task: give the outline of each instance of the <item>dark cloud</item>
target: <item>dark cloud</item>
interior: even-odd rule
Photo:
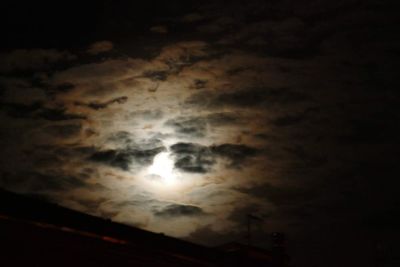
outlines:
[[[202,41],[189,41],[185,42],[181,42],[170,45],[163,48],[158,58],[162,60],[169,68],[169,72],[175,74],[180,72],[184,68],[192,65],[202,60],[215,56],[216,55],[210,55],[206,50],[209,46],[206,42]]]
[[[81,146],[75,145],[70,147],[68,146],[50,146],[47,145],[43,146],[36,146],[37,151],[48,151],[54,154],[61,156],[68,157],[66,158],[73,157],[73,158],[80,157],[85,157],[95,152],[96,151],[95,147],[91,146]],[[90,173],[94,171],[94,169],[90,168],[85,168],[81,171]]]
[[[197,144],[191,143],[178,143],[171,146],[170,148],[172,152],[175,157],[175,167],[181,170],[186,172],[201,173],[205,173],[209,171],[215,162],[213,155],[211,151],[208,147]]]
[[[16,118],[24,118],[33,116],[33,114],[42,108],[42,103],[38,102],[35,102],[31,104],[26,104],[6,103],[2,103],[2,109],[6,111],[9,116]]]
[[[289,147],[285,147],[284,146],[283,151],[290,153],[286,156],[292,159],[293,161],[293,165],[298,167],[299,168],[315,169],[321,167],[329,162],[329,157],[325,154],[318,151],[297,145],[293,145]]]
[[[213,145],[210,147],[192,143],[178,143],[171,146],[170,148],[175,158],[175,167],[186,172],[201,173],[209,172],[216,161],[217,156],[228,159],[233,167],[241,167],[245,160],[253,156],[257,155],[259,151],[257,149],[244,145],[231,144]]]
[[[39,117],[47,120],[54,121],[74,120],[79,119],[77,120],[82,120],[86,119],[86,116],[78,114],[68,113],[68,111],[67,110],[62,108],[56,109],[47,108],[43,108],[42,110],[37,113],[37,117]]]
[[[164,125],[169,126],[175,129],[176,133],[186,135],[193,137],[201,137],[205,136],[207,127],[206,128],[206,123],[204,119],[201,117],[179,117],[172,119],[168,120]]]
[[[130,154],[125,151],[107,150],[105,151],[99,151],[93,154],[89,159],[93,161],[102,163],[107,164],[113,167],[119,168],[123,170],[128,170],[131,162],[131,158]]]
[[[224,144],[220,145],[215,145],[210,147],[211,150],[215,155],[229,159],[231,161],[231,165],[235,167],[241,167],[241,166],[247,158],[252,157],[258,154],[260,150],[247,146],[248,145],[236,144]]]
[[[161,209],[154,212],[155,215],[161,217],[180,217],[184,216],[187,217],[200,216],[205,215],[204,211],[200,208],[196,206],[189,205],[175,204],[170,204],[165,207]]]
[[[25,49],[18,49],[4,54],[0,54],[1,61],[0,66],[0,72],[4,73],[8,73],[14,71],[39,70],[45,68],[54,63],[62,61],[67,61],[72,60],[77,57],[69,52],[65,51],[60,51],[53,49],[33,49],[29,50]]]
[[[75,87],[75,85],[71,83],[67,82],[63,83],[62,83],[55,86],[50,90],[48,92],[53,94],[59,92],[68,92],[74,89]]]
[[[191,95],[186,101],[186,104],[190,106],[195,105],[205,106],[211,108],[231,107],[248,108],[267,108],[276,105],[285,105],[294,104],[310,100],[310,96],[300,92],[298,92],[288,88],[253,88],[251,89],[241,90],[234,92],[224,93],[217,95],[212,95],[208,92],[203,92]]]
[[[313,200],[316,196],[316,192],[309,187],[291,186],[286,185],[282,186],[275,186],[271,184],[267,183],[268,184],[260,185],[255,187],[249,188],[237,188],[238,191],[254,196],[258,197],[263,198],[273,203],[278,206],[285,205],[297,205],[302,206],[307,202]]]
[[[64,108],[49,108],[43,107],[43,103],[39,102],[35,102],[31,104],[4,103],[2,103],[2,108],[6,111],[9,116],[16,118],[40,118],[51,121],[79,120],[87,119],[85,115],[70,113]]]
[[[301,123],[309,119],[318,112],[320,111],[320,108],[316,107],[310,107],[301,112],[294,114],[287,115],[279,117],[273,120],[272,122],[275,126],[282,127],[295,125],[299,123]]]
[[[73,136],[75,136],[80,133],[81,129],[82,129],[82,125],[78,123],[74,123],[76,124],[56,125],[52,125],[48,126],[43,129],[44,132],[56,137],[65,138]]]
[[[132,165],[137,164],[141,167],[146,166],[151,164],[153,159],[155,155],[165,150],[164,146],[156,148],[145,150],[136,150],[128,148],[127,149],[111,150],[101,150],[94,153],[88,158],[92,161],[102,163],[117,168],[124,170],[128,170]]]
[[[86,186],[85,180],[76,177],[72,175],[58,174],[45,174],[38,172],[22,172],[17,174],[2,173],[0,177],[0,183],[1,187],[9,189],[9,190],[25,192],[43,192],[62,191]]]
[[[164,146],[161,140],[152,136],[148,138],[142,139],[144,138],[138,138],[133,134],[131,132],[123,131],[119,131],[109,135],[106,140],[107,140],[107,143],[112,144],[117,147],[123,149],[129,149],[138,151],[156,149]]]
[[[126,131],[121,131],[113,133],[107,138],[107,141],[111,143],[120,144],[124,147],[129,147],[135,144],[134,137],[132,134]]]
[[[114,208],[116,210],[122,210],[123,208],[130,207],[134,207],[139,205],[141,201],[136,200],[132,200],[120,201],[111,200],[108,204]],[[148,202],[151,202],[149,199]]]
[[[206,115],[200,116],[183,116],[170,119],[166,121],[165,125],[173,128],[177,134],[180,134],[191,137],[202,137],[206,136],[207,132],[208,125],[212,127],[217,127],[227,125],[232,125],[239,121],[237,114],[230,112],[218,112]]]
[[[126,102],[128,99],[128,97],[124,96],[120,96],[122,97],[118,97],[105,102],[91,102],[89,103],[75,102],[75,105],[80,106],[85,106],[92,109],[97,110],[98,110],[106,108],[110,105],[115,103],[122,104],[126,103]]]
[[[193,88],[196,89],[201,89],[205,88],[208,82],[207,80],[201,79],[195,79],[193,82]]]
[[[274,120],[273,123],[276,126],[288,126],[302,122],[304,120],[304,116],[298,115],[289,115],[281,117],[280,117]]]
[[[165,81],[167,78],[169,73],[166,71],[147,71],[143,73],[143,76],[150,79],[154,81]]]
[[[205,119],[210,125],[214,127],[222,125],[228,125],[237,123],[239,121],[238,114],[231,112],[220,112],[218,113],[213,113],[206,116],[205,115]]]

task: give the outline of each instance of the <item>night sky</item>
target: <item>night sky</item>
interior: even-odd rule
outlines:
[[[171,1],[112,1],[78,4],[68,1],[55,1],[51,5],[28,1],[7,1],[1,5],[0,80],[0,187],[18,193],[31,195],[76,210],[129,225],[210,246],[236,241],[245,241],[247,213],[262,218],[253,228],[253,245],[268,246],[270,232],[285,232],[293,266],[373,266],[382,246],[388,255],[399,250],[400,203],[396,183],[398,178],[399,96],[398,61],[400,42],[396,1],[359,0]]]

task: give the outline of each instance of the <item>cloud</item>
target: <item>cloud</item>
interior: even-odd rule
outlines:
[[[177,134],[188,135],[186,136],[195,137],[201,137],[205,136],[207,128],[207,127],[206,123],[204,119],[200,117],[176,117],[178,118],[171,119],[167,121],[166,121],[165,125],[174,128]]]
[[[241,192],[249,194],[258,197],[263,198],[269,201],[278,206],[287,205],[291,205],[300,206],[304,205],[308,202],[315,198],[316,194],[311,188],[306,187],[283,185],[281,186],[268,183],[263,185],[259,185],[251,188],[236,188]]]
[[[77,135],[81,132],[82,126],[80,123],[69,123],[71,124],[59,125],[50,125],[44,128],[43,131],[46,134],[48,134],[55,137],[64,138],[72,137]]]
[[[125,58],[123,59],[112,59],[101,62],[91,63],[79,65],[65,70],[63,71],[55,72],[51,80],[51,84],[56,85],[67,83],[75,85],[84,84],[93,84],[98,86],[101,84],[106,85],[110,85],[113,83],[141,75],[144,69],[148,65],[147,61],[140,59]]]
[[[153,159],[155,155],[165,150],[164,146],[146,150],[137,150],[129,148],[123,149],[119,149],[99,150],[92,154],[89,158],[92,161],[105,164],[125,171],[129,170],[132,167],[143,167],[151,164]]]
[[[42,108],[42,104],[39,102],[35,102],[33,103],[27,104],[7,103],[3,103],[2,108],[2,109],[6,111],[9,116],[16,118],[24,118],[33,116],[36,112]]]
[[[56,121],[79,120],[85,120],[86,116],[85,115],[70,113],[64,108],[47,108],[42,106],[44,105],[40,102],[36,102],[29,104],[7,103],[3,103],[3,110],[5,110],[9,116],[16,118],[25,118],[44,119],[50,121]]]
[[[121,149],[130,149],[138,151],[157,149],[164,146],[161,140],[152,136],[138,137],[133,133],[125,131],[119,131],[117,132],[113,132],[108,135],[105,139],[105,146],[110,147]]]
[[[158,71],[148,70],[150,71],[145,71],[143,74],[143,76],[152,80],[153,81],[165,81],[167,78],[169,73],[166,71]]]
[[[301,17],[288,17],[280,19],[262,20],[262,19],[250,22],[243,19],[236,19],[232,22],[227,19],[223,23],[215,21],[200,26],[198,28],[211,34],[218,34],[219,39],[216,43],[226,46],[240,47],[242,50],[256,52],[261,55],[283,58],[309,58],[316,55],[318,52],[319,39],[311,34],[311,28],[305,23]]]
[[[216,158],[224,158],[230,160],[230,165],[238,168],[242,166],[247,159],[258,154],[258,150],[246,145],[230,144],[226,144],[206,146],[192,143],[177,143],[169,147],[175,157],[175,167],[185,172],[200,173],[205,173],[211,171],[212,166],[216,163]]]
[[[114,47],[113,43],[110,41],[105,40],[103,41],[99,41],[94,43],[90,45],[86,51],[88,54],[95,55],[111,51]]]
[[[51,193],[55,191],[64,191],[72,189],[86,186],[86,181],[68,174],[56,173],[51,174],[47,173],[34,172],[30,171],[31,172],[21,172],[17,174],[6,173],[2,173],[0,177],[0,186],[7,189],[19,192],[26,193],[36,192],[37,193]]]
[[[164,113],[162,110],[158,109],[153,109],[149,110],[138,110],[130,112],[125,116],[129,119],[138,120],[150,121],[159,120],[163,118],[164,117]]]
[[[48,120],[53,121],[75,120],[82,120],[86,119],[86,116],[84,115],[68,113],[69,112],[65,109],[61,108],[52,109],[54,108],[42,108],[37,114],[38,117]]]
[[[95,102],[83,103],[78,101],[74,103],[76,104],[74,105],[81,106],[85,106],[91,109],[96,110],[107,108],[110,105],[115,103],[122,104],[126,103],[126,102],[128,99],[129,98],[125,96],[121,96],[104,102]]]
[[[241,120],[240,115],[234,112],[213,112],[206,114],[202,115],[180,116],[174,117],[165,121],[164,126],[174,129],[176,135],[185,138],[206,138],[209,134],[209,133],[217,128],[228,126],[236,126],[239,122]]]
[[[129,195],[129,198],[122,198],[116,195],[106,201],[104,201],[97,207],[97,212],[100,216],[108,218],[114,221],[120,222],[142,228],[146,228],[149,227],[150,219],[151,215],[151,208],[154,202],[158,203],[158,201],[154,200],[151,195],[144,191],[138,190],[138,187],[128,187],[124,194]]]
[[[241,167],[246,159],[253,156],[257,155],[259,151],[257,149],[250,147],[246,145],[238,144],[223,144],[221,145],[214,145],[210,147],[211,151],[215,154],[221,157],[227,158],[231,161],[231,165],[235,167]]]
[[[155,215],[159,217],[171,217],[190,216],[188,217],[196,216],[200,216],[205,215],[204,211],[199,207],[190,205],[174,204],[169,204],[161,209],[154,212]]]
[[[111,133],[107,138],[106,140],[107,144],[111,144],[119,146],[122,148],[130,147],[137,144],[136,143],[134,140],[134,136],[130,133],[126,131],[119,131],[117,132]]]
[[[302,111],[295,114],[284,115],[279,117],[275,118],[272,122],[275,126],[282,127],[290,126],[302,123],[307,120],[309,120],[317,114],[320,109],[316,107],[309,107]]]
[[[0,54],[0,58],[2,58],[0,65],[0,73],[8,73],[13,71],[17,71],[38,70],[46,68],[55,63],[65,61],[70,61],[76,59],[76,56],[66,51],[60,51],[53,49],[33,49],[29,50],[25,49],[19,49],[6,53]]]
[[[233,125],[237,124],[240,120],[239,115],[240,117],[240,115],[234,112],[219,112],[215,113],[212,113],[205,116],[205,119],[211,126],[216,127],[226,125]]]
[[[225,107],[248,108],[267,108],[278,104],[283,105],[293,104],[310,100],[309,96],[301,92],[297,92],[287,88],[252,88],[244,90],[244,89],[232,92],[222,93],[215,95],[211,95],[207,92],[196,93],[190,96],[185,102],[188,106],[197,105],[215,109]]]
[[[175,167],[181,170],[186,172],[197,173],[205,173],[209,171],[212,166],[215,162],[213,155],[208,147],[197,144],[191,143],[177,143],[169,147],[175,157]]]
[[[299,116],[293,115],[292,116],[288,115],[289,116],[280,117],[274,120],[273,124],[277,126],[287,126],[302,122],[304,118],[303,116]]]
[[[264,216],[266,229],[288,231],[289,236],[296,231],[307,236],[301,246],[305,244],[309,235],[321,233],[314,229],[346,224],[353,229],[361,220],[372,221],[365,228],[394,227],[390,222],[397,210],[381,208],[398,205],[396,187],[396,152],[392,144],[398,135],[398,105],[393,93],[397,90],[394,64],[389,60],[396,52],[396,42],[389,41],[394,19],[377,15],[385,13],[383,8],[371,10],[370,2],[360,5],[352,1],[263,1],[225,1],[223,9],[219,0],[195,10],[198,15],[162,20],[169,29],[179,29],[180,42],[154,33],[127,41],[106,59],[84,57],[80,62],[49,56],[49,61],[32,56],[33,50],[18,54],[22,61],[1,68],[22,72],[12,76],[10,71],[0,79],[1,116],[4,127],[0,130],[0,144],[4,155],[0,162],[3,171],[0,186],[25,192],[36,190],[59,196],[57,203],[125,223],[207,244],[228,241],[243,236],[246,212]],[[163,186],[162,181],[149,178],[145,169],[160,151],[169,151],[175,163],[177,182],[173,187]],[[377,24],[388,30],[374,33]],[[38,63],[41,72],[37,73],[34,64]],[[321,250],[330,251],[318,244]]]
[[[43,102],[47,100],[45,89],[35,86],[33,86],[29,80],[25,78],[5,77],[0,77],[0,101],[4,103],[12,103],[16,104],[29,105],[36,102]]]
[[[192,64],[197,61],[207,56],[207,49],[209,45],[203,41],[188,41],[184,42],[181,42],[171,45],[162,48],[161,52],[156,59],[166,63],[171,69],[171,70],[175,72],[180,70],[183,66]]]

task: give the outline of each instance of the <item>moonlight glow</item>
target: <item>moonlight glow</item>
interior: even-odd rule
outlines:
[[[170,157],[170,153],[168,152],[161,152],[155,156],[153,160],[153,164],[148,168],[148,173],[153,175],[157,175],[161,177],[163,181],[167,184],[171,184],[175,183],[176,179],[176,177],[173,170],[174,166],[174,162],[173,161]]]

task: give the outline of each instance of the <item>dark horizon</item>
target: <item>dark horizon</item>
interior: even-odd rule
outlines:
[[[1,262],[7,266],[20,266],[24,265],[43,266],[69,266],[78,264],[83,266],[113,266],[117,265],[122,266],[201,266],[263,266],[284,267],[289,258],[285,251],[284,242],[284,236],[280,233],[275,233],[271,237],[273,241],[268,249],[264,249],[246,244],[235,242],[230,242],[214,247],[201,246],[190,242],[170,237],[162,233],[154,233],[130,226],[75,211],[46,201],[35,196],[23,196],[0,189],[0,245],[4,255],[8,255]]]

